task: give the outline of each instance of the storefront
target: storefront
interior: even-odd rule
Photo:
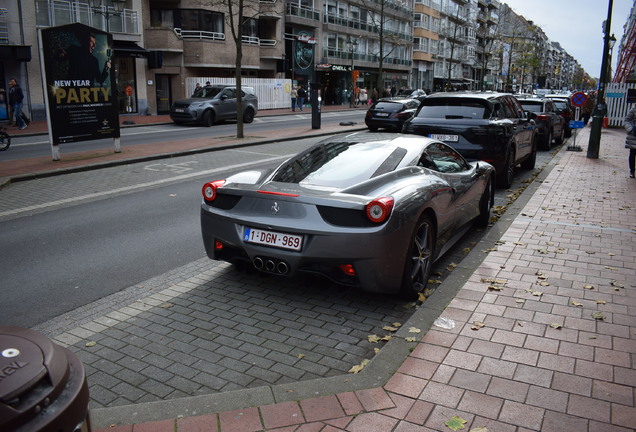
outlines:
[[[116,79],[118,94],[118,112],[122,114],[139,113],[138,90],[136,63],[137,58],[147,59],[150,52],[138,46],[136,43],[128,41],[114,41],[114,66],[116,73]]]

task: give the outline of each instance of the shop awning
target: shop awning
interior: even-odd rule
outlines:
[[[135,42],[127,41],[113,41],[114,53],[116,57],[128,57],[143,58],[147,58],[150,52],[147,50],[139,46]]]

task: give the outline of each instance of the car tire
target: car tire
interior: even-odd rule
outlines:
[[[215,121],[215,117],[214,112],[210,111],[212,110],[208,110],[204,112],[202,119],[202,124],[207,127],[209,127],[213,125]]]
[[[492,179],[487,179],[487,184],[479,203],[479,209],[480,213],[476,219],[477,226],[481,227],[485,227],[489,225],[491,214],[491,210],[493,206],[494,202],[494,189]]]
[[[413,233],[409,244],[405,261],[401,290],[401,294],[405,297],[410,298],[416,298],[419,293],[423,292],[427,284],[432,268],[434,258],[436,238],[435,229],[430,216],[424,214],[418,220]]]
[[[255,113],[253,109],[249,108],[245,110],[243,117],[243,122],[246,123],[252,123],[255,117]]]
[[[368,126],[369,131],[374,132],[378,131],[378,127],[372,126]]]
[[[511,150],[508,155],[508,157],[504,166],[503,171],[497,174],[497,182],[499,187],[504,188],[509,188],[512,184],[514,176],[515,162],[515,157],[514,150]]]
[[[562,144],[564,142],[565,132],[564,134],[564,129],[562,126],[561,131],[559,137],[555,138],[555,144],[558,145]]]
[[[544,140],[542,144],[542,148],[545,150],[549,150],[551,146],[553,139],[553,130],[550,130],[547,136]]]

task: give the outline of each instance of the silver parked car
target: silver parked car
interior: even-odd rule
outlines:
[[[230,86],[206,86],[190,98],[177,100],[172,105],[170,109],[170,117],[176,124],[191,123],[198,123],[206,126],[210,126],[219,121],[228,120],[236,120],[238,108],[237,99],[237,91],[236,87]],[[246,123],[251,123],[258,111],[258,99],[252,87],[242,87],[243,109],[243,121]]]
[[[358,287],[371,292],[398,293],[411,297],[425,289],[433,263],[475,222],[484,225],[488,223],[494,196],[494,168],[486,162],[467,162],[459,153],[440,141],[422,137],[366,132],[329,138],[291,158],[276,168],[239,173],[224,179],[207,183],[202,187],[201,228],[206,253],[212,259],[229,261],[239,268],[250,265],[261,271],[281,275],[291,275],[304,272],[322,275],[339,284]]]

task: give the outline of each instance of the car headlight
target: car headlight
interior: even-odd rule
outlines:
[[[189,108],[198,108],[202,107],[205,103],[206,102],[195,102],[190,104]]]

